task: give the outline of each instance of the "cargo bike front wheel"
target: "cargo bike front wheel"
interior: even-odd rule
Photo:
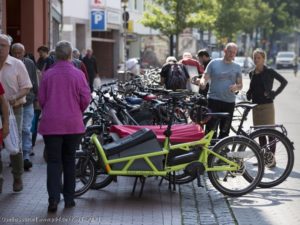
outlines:
[[[235,162],[239,168],[234,170],[224,169],[228,164],[217,155],[210,153],[208,160],[208,166],[207,170],[208,176],[213,186],[219,191],[225,195],[233,197],[241,196],[253,191],[260,182],[262,178],[264,173],[264,169],[263,156],[258,145],[252,140],[248,138],[241,136],[235,136],[231,137],[228,137],[221,140],[213,147],[213,151],[231,161]],[[250,175],[252,178],[251,180],[247,179]]]

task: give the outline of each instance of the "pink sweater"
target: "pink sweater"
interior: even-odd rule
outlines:
[[[39,132],[43,135],[53,135],[76,134],[84,133],[85,129],[83,122],[82,115],[84,111],[89,104],[91,97],[90,90],[84,75],[83,72],[78,69],[69,61],[58,61],[49,69],[44,74],[40,85],[38,98],[42,111],[42,115],[39,127]]]

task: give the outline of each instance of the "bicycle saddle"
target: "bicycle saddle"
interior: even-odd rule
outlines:
[[[256,107],[257,105],[258,104],[254,104],[249,102],[249,103],[244,102],[242,103],[237,103],[235,107],[239,107],[252,109]]]
[[[226,112],[210,112],[206,113],[206,116],[210,116],[222,118],[231,116],[230,115],[230,114]]]

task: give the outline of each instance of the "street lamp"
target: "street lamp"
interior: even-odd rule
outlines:
[[[121,2],[123,10],[122,18],[123,20],[123,31],[124,47],[124,74],[126,74],[127,68],[126,69],[127,53],[127,25],[129,18],[129,14],[127,10],[126,12],[128,1],[129,0],[121,0]]]

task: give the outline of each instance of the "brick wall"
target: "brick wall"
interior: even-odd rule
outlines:
[[[2,13],[3,9],[2,0],[0,0],[0,33],[2,33]]]

